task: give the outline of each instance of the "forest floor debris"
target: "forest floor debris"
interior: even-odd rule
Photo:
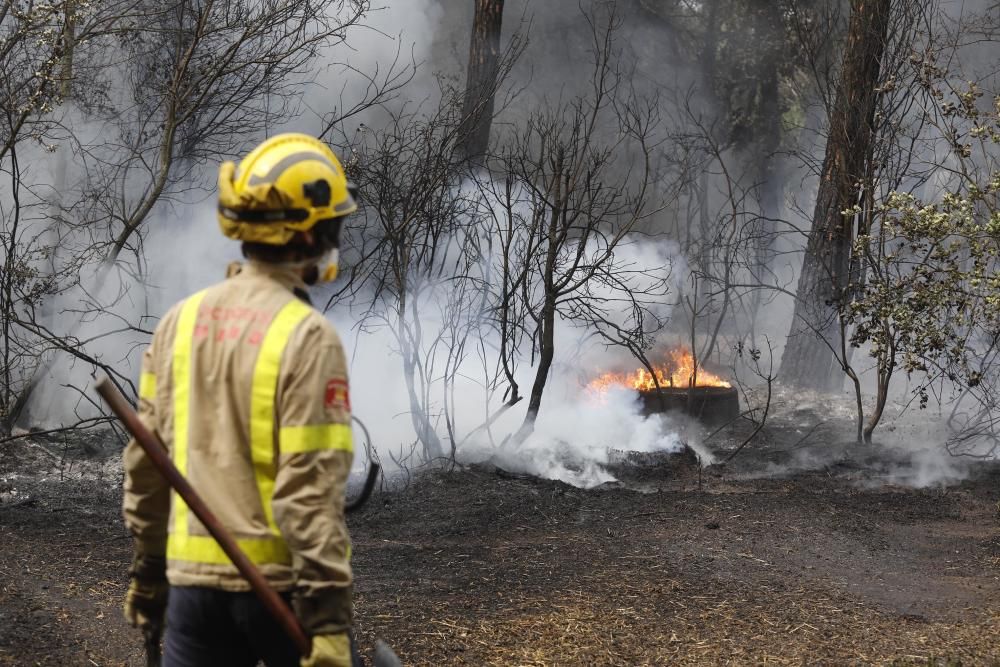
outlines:
[[[354,541],[357,626],[362,645],[371,648],[377,635],[389,641],[407,665],[639,665],[794,664],[990,664],[1000,659],[995,638],[1000,627],[1000,470],[993,464],[978,465],[963,482],[921,489],[871,482],[862,465],[828,465],[812,471],[791,470],[779,478],[758,475],[776,460],[765,444],[750,451],[742,468],[709,468],[699,477],[666,466],[645,468],[639,482],[645,493],[627,488],[629,480],[588,491],[558,483],[500,475],[481,469],[426,473],[401,490],[378,495],[349,521]],[[100,453],[59,451],[73,472],[37,471],[53,464],[50,455],[20,440],[0,450],[0,665],[141,665],[141,638],[120,617],[131,544],[119,518],[120,480],[113,446]]]

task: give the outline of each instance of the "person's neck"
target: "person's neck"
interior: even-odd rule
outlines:
[[[304,292],[308,289],[304,277],[307,267],[298,262],[280,263],[273,263],[250,259],[247,263],[242,272],[251,275],[261,275],[266,276],[280,283],[292,291],[300,290]]]

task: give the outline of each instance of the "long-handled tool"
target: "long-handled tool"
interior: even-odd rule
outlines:
[[[160,440],[144,426],[136,413],[113,384],[104,376],[95,385],[96,390],[133,436],[159,471],[206,528],[250,585],[264,606],[287,633],[303,656],[311,654],[311,640],[304,632],[292,611],[268,583],[259,570],[247,557],[185,478],[173,464]]]
[[[287,633],[303,656],[311,654],[311,641],[302,629],[293,613],[239,547],[189,483],[173,464],[158,437],[147,429],[136,413],[105,375],[95,385],[96,390],[133,436],[159,471],[199,519],[247,581],[266,608]],[[359,424],[365,432],[370,463],[367,477],[360,495],[346,507],[347,512],[358,509],[370,496],[380,470],[366,428]],[[379,639],[375,650],[374,667],[402,667],[402,663],[389,646]],[[149,667],[158,667],[160,654],[158,630],[146,636],[147,659]]]

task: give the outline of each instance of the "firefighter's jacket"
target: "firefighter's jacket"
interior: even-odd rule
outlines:
[[[279,591],[295,590],[310,609],[321,609],[334,626],[350,624],[350,545],[344,517],[345,486],[353,458],[346,362],[339,336],[325,318],[300,298],[305,286],[293,271],[251,262],[242,272],[175,305],[160,322],[143,359],[140,383],[140,417],[164,442],[173,461],[267,579]],[[134,440],[125,450],[124,517],[142,552],[166,555],[168,580],[174,586],[202,586],[234,591],[249,591],[249,586],[185,503],[171,490]]]

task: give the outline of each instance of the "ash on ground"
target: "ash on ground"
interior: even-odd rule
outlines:
[[[768,416],[762,429],[747,442],[758,426],[752,419],[745,417],[705,437],[704,444],[712,449],[721,461],[732,458],[725,466],[725,476],[732,479],[786,478],[799,473],[818,471],[846,479],[860,486],[873,487],[884,485],[920,488],[951,485],[966,479],[977,466],[990,463],[990,459],[951,455],[946,445],[951,434],[946,424],[947,417],[936,410],[919,410],[909,402],[890,403],[870,445],[858,442],[855,397],[847,392],[836,395],[788,390],[778,387],[773,392]],[[767,394],[760,390],[749,394],[751,404],[758,407],[758,419]]]
[[[694,450],[687,446],[678,452],[640,452],[615,449],[609,450],[609,461],[604,467],[618,480],[607,485],[642,491],[673,489],[680,490],[697,484],[702,475],[702,464]]]

